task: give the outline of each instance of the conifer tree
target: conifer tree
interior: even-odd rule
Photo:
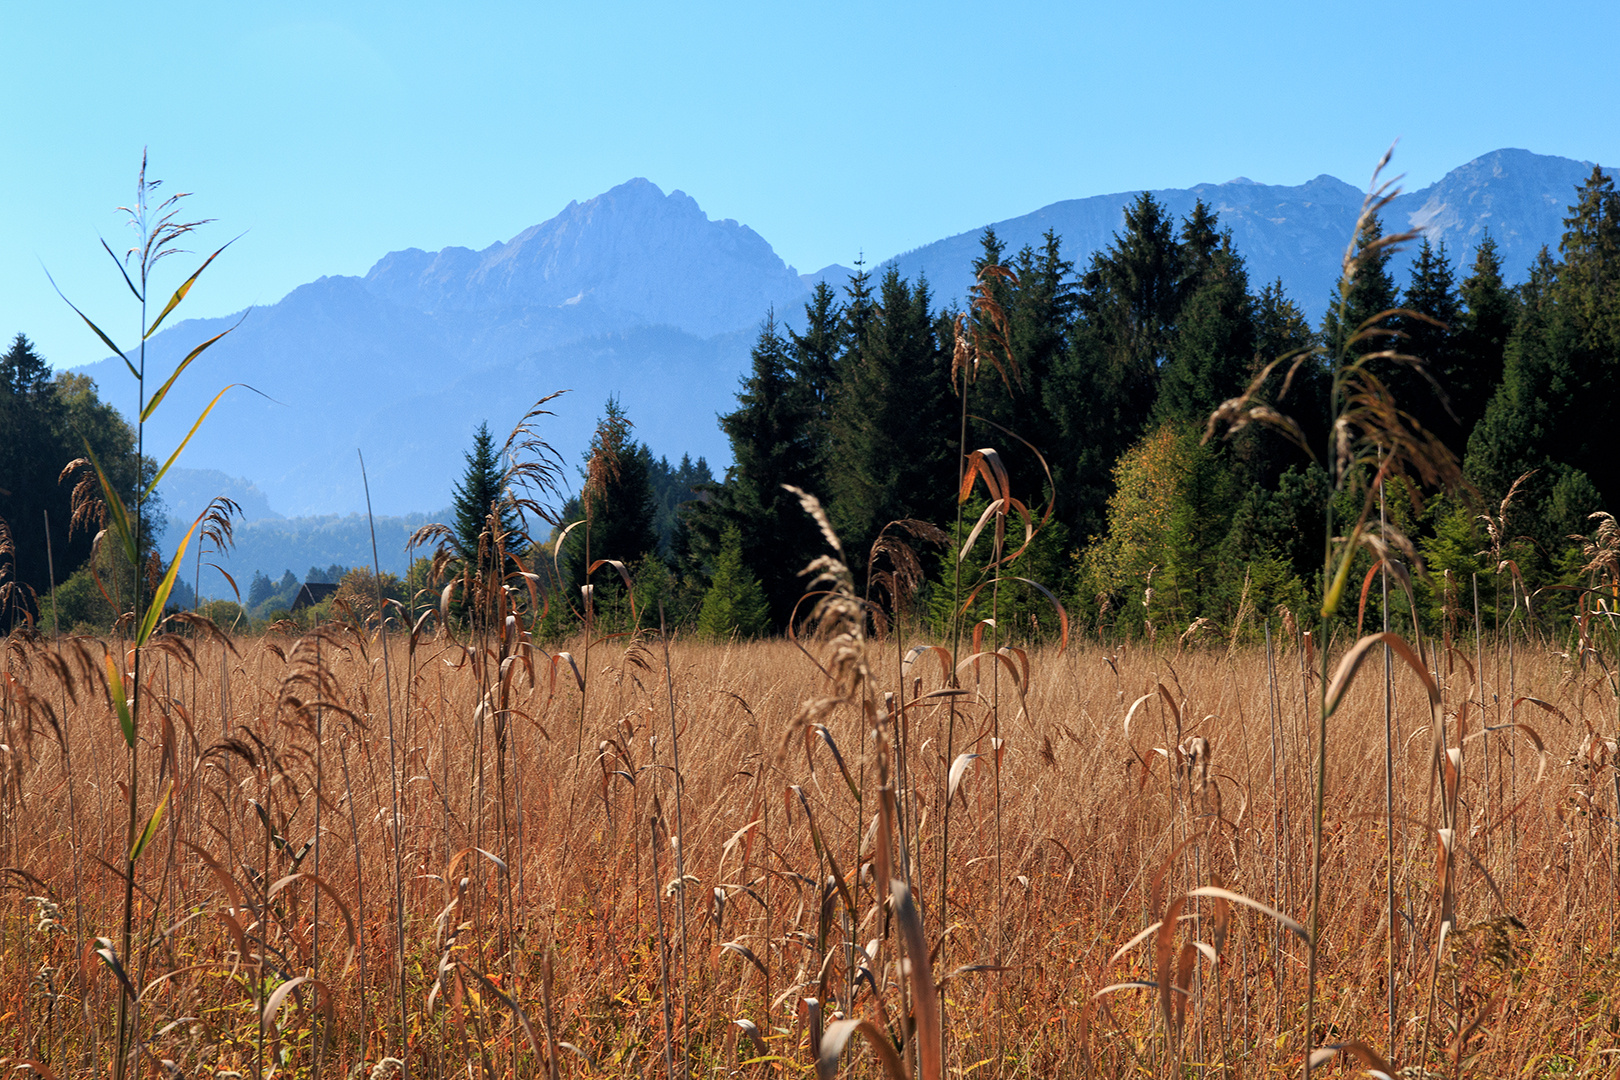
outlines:
[[[1005,267],[1011,276],[987,275],[982,279],[1005,314],[1004,328],[988,325],[984,312],[975,315],[980,346],[997,350],[1005,379],[984,362],[970,393],[970,411],[999,425],[1005,432],[989,425],[976,425],[971,436],[974,446],[995,446],[1006,461],[1015,490],[1037,502],[1052,496],[1039,490],[1046,483],[1040,464],[1019,439],[1027,440],[1045,459],[1049,468],[1059,468],[1069,449],[1061,443],[1051,408],[1049,385],[1061,361],[1076,306],[1076,287],[1072,263],[1062,257],[1060,237],[1048,230],[1039,250],[1026,245]],[[982,238],[983,252],[974,264],[976,275],[989,266],[1001,266],[1002,248],[992,229]]]
[[[1426,430],[1440,437],[1459,458],[1465,449],[1467,432],[1453,396],[1467,368],[1455,344],[1463,307],[1445,244],[1434,245],[1425,237],[1420,244],[1400,306],[1413,314],[1397,317],[1392,324],[1403,336],[1390,346],[1417,359],[1422,366],[1393,365],[1383,376],[1397,402]]]
[[[795,378],[788,345],[778,333],[774,319],[769,316],[751,353],[751,370],[738,395],[738,409],[721,418],[721,425],[730,440],[734,464],[727,481],[723,516],[735,534],[743,563],[764,585],[772,623],[784,626],[804,586],[797,573],[811,560],[819,545],[819,532],[783,484],[813,491],[819,479],[817,445],[819,404],[811,387]]]
[[[1455,346],[1459,361],[1454,374],[1455,386],[1451,391],[1452,403],[1465,431],[1470,434],[1481,419],[1502,378],[1507,346],[1518,317],[1518,300],[1514,292],[1504,281],[1496,243],[1487,232],[1476,249],[1474,263],[1459,289],[1464,311],[1459,320]]]
[[[1520,474],[1535,467],[1540,470],[1523,492],[1533,533],[1549,547],[1560,542],[1563,534],[1585,530],[1584,514],[1620,504],[1620,466],[1608,438],[1609,416],[1620,387],[1620,199],[1611,180],[1597,169],[1577,191],[1577,203],[1571,207],[1557,263],[1544,250],[1521,291],[1525,305],[1508,347],[1502,382],[1469,442],[1468,473],[1491,497],[1500,497]],[[1592,489],[1583,507],[1577,497],[1583,487]]]
[[[615,398],[609,397],[586,456],[587,476],[582,508],[590,520],[591,559],[614,559],[631,566],[658,549],[658,536],[655,528],[656,508],[649,470],[650,453],[631,438],[632,424]]]
[[[1231,249],[1230,234],[1219,228],[1218,215],[1200,198],[1195,203],[1194,209],[1183,221],[1178,249],[1179,275],[1177,285],[1179,308],[1207,283],[1211,275],[1223,272],[1217,262],[1220,254]]]
[[[697,623],[698,634],[713,640],[758,637],[768,632],[770,623],[768,603],[761,585],[744,564],[740,531],[732,525],[723,532],[711,584],[704,596]]]
[[[1253,301],[1255,336],[1254,365],[1247,374],[1251,379],[1267,364],[1280,359],[1287,360],[1274,371],[1264,393],[1300,425],[1308,446],[1323,446],[1327,432],[1329,377],[1325,366],[1317,355],[1306,356],[1296,367],[1292,360],[1317,343],[1317,336],[1300,306],[1287,295],[1280,279],[1263,286]],[[1235,456],[1243,466],[1248,482],[1271,490],[1277,484],[1283,471],[1292,466],[1304,467],[1309,457],[1274,431],[1253,424],[1230,439]],[[1314,508],[1306,512],[1320,521],[1321,514]],[[1285,383],[1288,389],[1286,398],[1281,397]],[[1311,558],[1319,557],[1320,551],[1313,551]]]
[[[490,515],[496,513],[505,531],[513,529],[516,523],[516,512],[508,503],[503,489],[501,464],[486,422],[482,422],[474,435],[473,449],[464,455],[466,466],[462,479],[454,487],[452,503],[454,516],[452,543],[458,558],[472,560],[479,557],[480,537],[487,527]]]
[[[1065,449],[1053,469],[1062,500],[1061,519],[1078,541],[1104,534],[1108,498],[1113,490],[1113,464],[1147,427],[1156,397],[1161,366],[1168,354],[1181,301],[1183,278],[1182,252],[1173,235],[1172,222],[1152,195],[1144,192],[1125,211],[1125,228],[1107,249],[1096,254],[1081,279],[1075,299],[1075,314],[1044,395],[1051,418],[1054,442]]]
[[[46,595],[88,561],[96,530],[72,527],[72,484],[58,484],[59,475],[70,461],[84,456],[88,441],[120,496],[133,503],[139,475],[149,480],[156,467],[149,458],[136,464],[134,431],[113,406],[101,400],[90,377],[65,371],[52,377],[49,364],[26,335],[18,333],[0,359],[0,517],[10,533],[12,551],[0,559],[0,617],[0,632],[31,617],[38,620]],[[142,557],[155,550],[161,522],[161,502],[147,501],[151,517],[141,535]],[[54,555],[56,578],[51,580],[49,555]],[[44,528],[47,513],[50,521],[49,542]]]
[[[1245,263],[1232,246],[1229,232],[1214,252],[1198,256],[1208,264],[1177,317],[1178,328],[1161,376],[1154,412],[1156,421],[1199,427],[1220,403],[1241,393],[1248,380],[1255,351],[1255,326]]]
[[[839,363],[840,377],[834,400],[832,420],[833,469],[828,479],[830,513],[848,551],[863,552],[886,522],[902,518],[943,521],[952,505],[955,484],[956,406],[949,398],[948,359],[938,343],[926,280],[910,287],[892,266],[883,277],[875,305],[852,284],[846,315],[849,349]]]
[[[1124,232],[1116,234],[1110,247],[1096,255],[1082,282],[1081,308],[1112,370],[1110,379],[1121,396],[1120,413],[1130,426],[1122,441],[1128,445],[1146,425],[1155,395],[1160,367],[1167,356],[1182,297],[1183,274],[1182,253],[1173,236],[1172,221],[1152,195],[1144,192],[1125,212]]]
[[[1392,252],[1387,245],[1368,255],[1361,255],[1383,238],[1382,224],[1376,215],[1368,220],[1356,238],[1358,272],[1352,284],[1344,311],[1340,311],[1342,280],[1334,285],[1323,321],[1321,334],[1325,348],[1331,355],[1368,320],[1397,306],[1398,290],[1389,269]],[[1361,354],[1378,351],[1390,347],[1394,337],[1376,335],[1357,344],[1355,351]],[[1392,332],[1394,327],[1386,322],[1384,328]]]
[[[830,451],[830,425],[833,392],[838,380],[837,364],[842,351],[841,325],[844,313],[831,286],[823,280],[817,284],[805,306],[805,329],[803,334],[789,330],[791,342],[791,375],[808,412],[806,439],[809,457],[806,490],[825,495],[825,479]]]

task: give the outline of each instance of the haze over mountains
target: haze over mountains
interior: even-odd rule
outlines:
[[[188,447],[183,463],[191,470],[215,470],[256,487],[255,513],[300,516],[365,510],[357,448],[364,451],[375,512],[403,514],[447,504],[475,426],[485,419],[500,438],[537,398],[567,388],[540,429],[566,459],[571,479],[607,396],[615,394],[654,453],[705,455],[718,469],[730,456],[714,417],[730,410],[758,327],[769,310],[792,322],[818,277],[841,287],[849,272],[839,265],[802,275],[745,224],[709,218],[692,197],[636,178],[487,249],[405,250],[384,255],[365,277],[323,277],[248,315],[239,328],[187,372],[148,427],[148,445],[173,446],[220,386],[237,381],[253,388],[231,390]],[[1423,226],[1465,264],[1487,228],[1498,243],[1511,278],[1519,281],[1541,244],[1557,245],[1566,209],[1591,163],[1503,149],[1477,159],[1397,201],[1386,214],[1386,227]],[[1245,179],[1153,193],[1179,218],[1201,197],[1215,208],[1247,260],[1254,285],[1277,277],[1315,319],[1326,304],[1361,198],[1359,187],[1324,175],[1299,186],[1263,185]],[[1054,229],[1077,267],[1111,240],[1135,191],[1060,202],[994,225],[1011,252]],[[889,261],[908,277],[926,274],[940,303],[961,297],[970,283],[978,229],[907,252]],[[152,339],[150,367],[162,378],[190,347],[236,322],[235,317],[184,321]],[[128,375],[115,359],[86,367],[106,396],[132,416],[135,405]],[[213,481],[188,474],[174,485],[171,505],[189,504]]]

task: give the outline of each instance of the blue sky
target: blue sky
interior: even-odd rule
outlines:
[[[322,274],[360,274],[389,249],[489,245],[634,175],[691,193],[710,215],[748,223],[803,272],[865,252],[870,261],[1065,198],[1234,178],[1296,184],[1325,171],[1360,185],[1383,148],[1400,137],[1396,163],[1418,187],[1475,156],[1504,146],[1620,164],[1620,85],[1610,74],[1620,3],[1407,3],[1398,9],[1339,3],[615,3],[329,3],[7,4],[0,6],[0,148],[0,335],[26,331],[57,367],[91,361],[104,352],[48,288],[41,262],[79,305],[118,328],[133,322],[97,235],[121,250],[122,226],[112,208],[128,199],[143,145],[151,148],[152,174],[195,194],[193,210],[219,220],[203,241],[248,232],[201,283],[181,313],[214,315],[269,301]]]

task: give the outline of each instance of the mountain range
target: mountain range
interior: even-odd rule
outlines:
[[[191,505],[217,480],[196,471],[216,471],[240,489],[252,488],[259,517],[343,514],[366,508],[359,452],[363,451],[373,510],[396,515],[447,504],[475,427],[485,420],[499,439],[540,396],[568,388],[538,428],[566,461],[570,481],[606,399],[614,394],[654,453],[704,455],[719,469],[730,456],[715,417],[730,410],[751,346],[768,311],[792,324],[817,279],[843,286],[850,270],[836,265],[802,275],[746,224],[709,218],[692,197],[636,178],[481,252],[459,247],[388,252],[363,276],[324,277],[296,288],[277,303],[227,317],[189,320],[162,331],[149,345],[150,364],[163,377],[193,345],[241,320],[241,325],[185,373],[148,426],[148,445],[174,446],[220,386],[237,382],[193,439],[172,489],[171,506]],[[1422,227],[1465,266],[1486,230],[1497,240],[1510,278],[1520,281],[1539,247],[1558,244],[1564,214],[1591,163],[1502,149],[1460,166],[1435,183],[1400,197],[1385,213],[1386,228]],[[1265,185],[1246,179],[1152,192],[1179,218],[1200,198],[1216,209],[1248,263],[1254,285],[1277,278],[1314,318],[1325,306],[1362,197],[1360,189],[1325,174],[1298,186]],[[993,226],[1012,252],[1054,230],[1077,267],[1110,242],[1135,191],[1059,202]],[[981,229],[937,241],[887,260],[907,277],[927,276],[940,303],[958,301],[968,289]],[[134,387],[113,357],[83,369],[128,416],[134,412]]]

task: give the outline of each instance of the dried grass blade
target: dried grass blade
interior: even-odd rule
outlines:
[[[474,977],[486,992],[501,1002],[513,1015],[523,1030],[532,1048],[538,1056],[545,1057],[545,1052],[529,1018],[517,1003],[483,974],[462,961],[457,961],[458,966]]]
[[[948,779],[947,802],[954,797],[959,785],[969,765],[982,756],[977,753],[962,753],[953,762],[949,772]]]
[[[942,1080],[940,997],[932,976],[932,964],[920,917],[908,887],[901,881],[892,879],[890,885],[895,917],[909,962],[908,976],[911,984],[915,1026],[920,1058],[920,1080]]]
[[[1379,644],[1385,644],[1417,674],[1428,692],[1432,706],[1441,702],[1439,690],[1434,678],[1404,638],[1394,632],[1380,632],[1361,638],[1341,660],[1327,692],[1324,707],[1327,715],[1331,716],[1341,702],[1361,664],[1372,649]]]
[[[1156,933],[1162,925],[1162,921],[1155,921],[1135,935],[1118,949],[1110,958],[1106,966],[1110,966],[1115,963],[1137,945]]]
[[[1273,919],[1300,939],[1307,946],[1311,945],[1309,933],[1303,925],[1270,907],[1241,894],[1223,888],[1212,886],[1202,886],[1189,891],[1186,896],[1215,897],[1248,907]]]
[[[904,1068],[892,1043],[872,1021],[864,1019],[844,1019],[829,1023],[821,1035],[819,1055],[816,1062],[817,1080],[831,1080],[837,1075],[839,1058],[851,1036],[860,1031],[877,1052],[885,1073],[893,1080],[907,1080]]]
[[[1367,1068],[1370,1074],[1382,1080],[1397,1080],[1397,1072],[1379,1053],[1363,1042],[1357,1040],[1320,1047],[1311,1053],[1310,1064],[1313,1069],[1319,1067],[1343,1052],[1347,1052],[1360,1059]]]

